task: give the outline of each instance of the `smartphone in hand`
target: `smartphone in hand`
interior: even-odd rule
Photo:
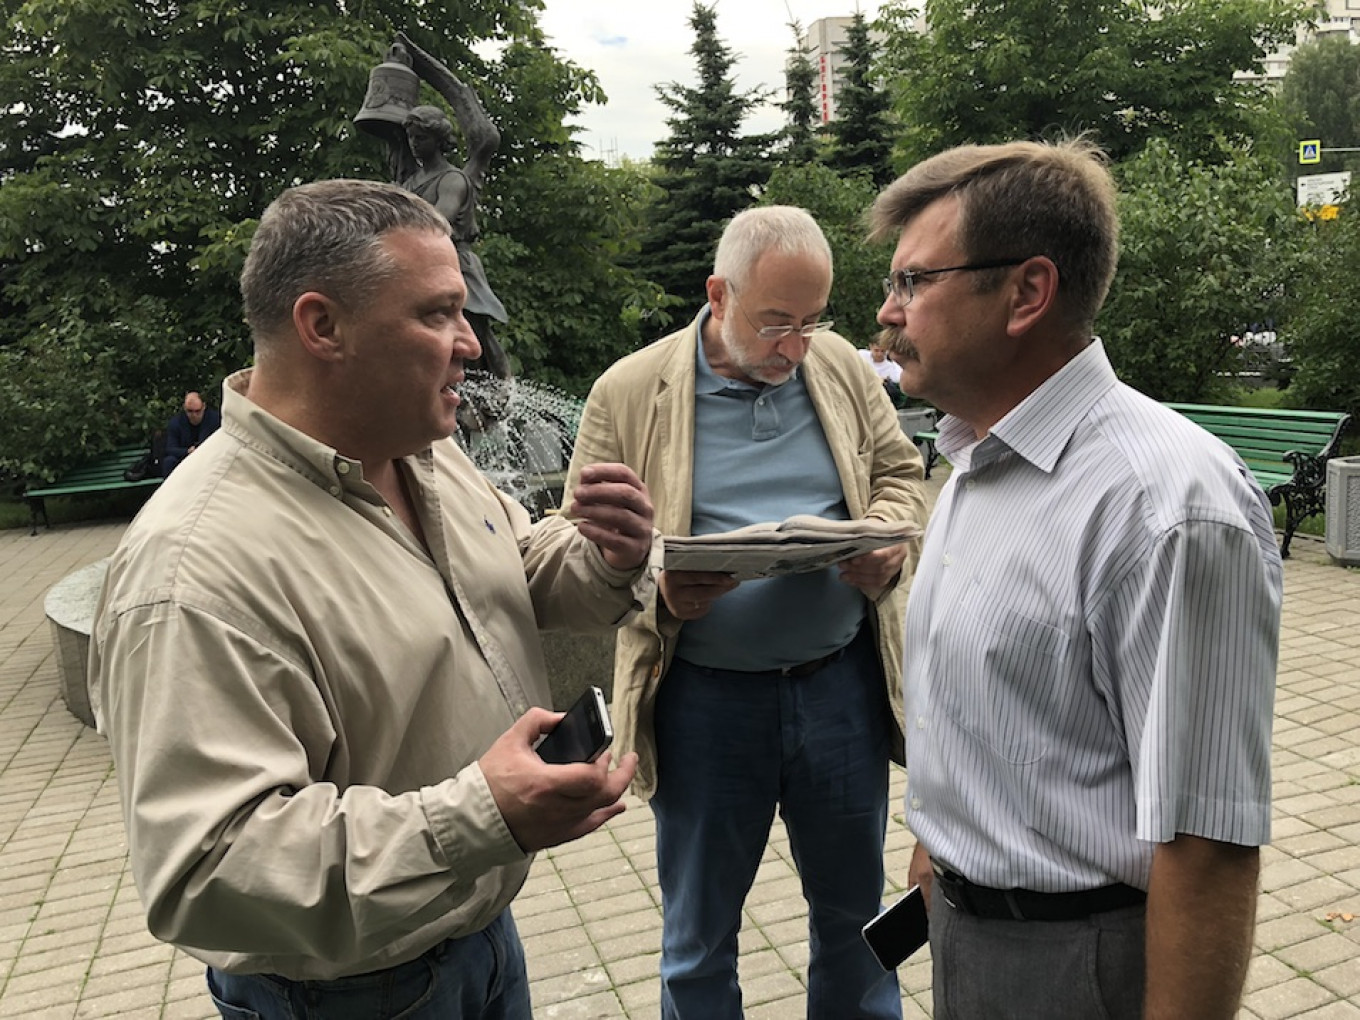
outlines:
[[[592,685],[577,699],[554,729],[540,737],[534,747],[545,762],[552,764],[587,763],[595,761],[611,745],[613,733],[603,693],[600,687]]]
[[[917,950],[928,942],[928,919],[923,892],[919,886],[914,886],[903,896],[862,928],[862,937],[885,972],[894,970]]]

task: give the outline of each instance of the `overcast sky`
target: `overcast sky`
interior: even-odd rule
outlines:
[[[653,145],[667,135],[667,109],[656,96],[654,84],[674,82],[691,87],[698,84],[694,59],[688,52],[695,38],[688,24],[693,0],[547,0],[541,23],[552,45],[564,57],[595,72],[610,101],[604,106],[589,106],[576,121],[582,129],[577,135],[586,158],[629,157],[644,159],[650,157]],[[783,65],[794,38],[787,26],[791,14],[805,28],[820,18],[853,15],[857,0],[716,0],[718,35],[738,59],[734,71],[739,89],[766,86],[782,101]],[[747,118],[742,127],[748,133],[776,130],[783,122],[783,112],[770,105]],[[860,0],[859,6],[870,21],[878,14],[878,0]]]

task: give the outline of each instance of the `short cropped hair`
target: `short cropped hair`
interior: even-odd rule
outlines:
[[[437,137],[441,149],[446,150],[452,145],[454,134],[453,126],[447,115],[436,106],[422,105],[410,109],[403,120],[403,127],[417,126],[431,132]]]
[[[833,264],[831,249],[819,225],[807,211],[798,207],[774,205],[750,208],[739,213],[730,220],[722,233],[715,255],[713,274],[726,280],[738,290],[747,282],[756,263],[765,253],[773,251],[786,255],[806,255],[825,260],[830,271]]]
[[[958,240],[967,261],[1046,256],[1057,266],[1059,276],[1058,311],[1067,322],[1089,334],[1112,281],[1117,264],[1119,230],[1115,187],[1104,152],[1084,137],[1054,143],[1022,142],[986,146],[968,145],[947,150],[916,165],[881,192],[870,212],[871,238],[877,241],[892,239],[934,201],[951,195],[959,201]],[[980,289],[995,286],[1002,274],[978,273],[974,284]]]
[[[450,234],[449,222],[430,203],[395,185],[372,181],[336,179],[305,184],[285,190],[264,211],[252,241],[240,281],[245,314],[257,347],[267,346],[291,320],[295,300],[308,291],[320,292],[349,308],[362,308],[378,287],[396,272],[395,264],[381,243],[384,234],[401,228]]]

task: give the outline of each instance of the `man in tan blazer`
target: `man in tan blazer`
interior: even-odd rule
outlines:
[[[776,807],[782,811],[810,907],[809,1017],[901,1017],[895,976],[882,972],[862,943],[858,929],[880,909],[889,759],[902,760],[899,669],[905,590],[898,586],[914,567],[915,546],[899,545],[812,573],[736,584],[724,574],[662,571],[656,600],[619,634],[615,670],[616,749],[639,753],[635,792],[650,798],[657,822],[658,865],[663,897],[662,1017],[712,1020],[742,1015],[735,963],[742,906],[758,867]],[[921,458],[903,433],[877,376],[825,317],[832,276],[831,252],[818,226],[803,209],[768,207],[742,212],[725,229],[707,285],[708,303],[689,326],[618,362],[597,381],[588,400],[572,461],[568,492],[585,465],[600,461],[625,462],[644,480],[654,501],[656,526],[664,535],[706,534],[798,514],[924,522]]]

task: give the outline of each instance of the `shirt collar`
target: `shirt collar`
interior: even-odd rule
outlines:
[[[973,443],[993,445],[986,440],[995,439],[1043,471],[1051,473],[1079,424],[1085,420],[1094,404],[1118,382],[1099,337],[1094,340],[1018,404],[993,426],[987,438],[979,443],[972,428],[958,419],[947,417],[940,423],[938,448],[947,457]]]

